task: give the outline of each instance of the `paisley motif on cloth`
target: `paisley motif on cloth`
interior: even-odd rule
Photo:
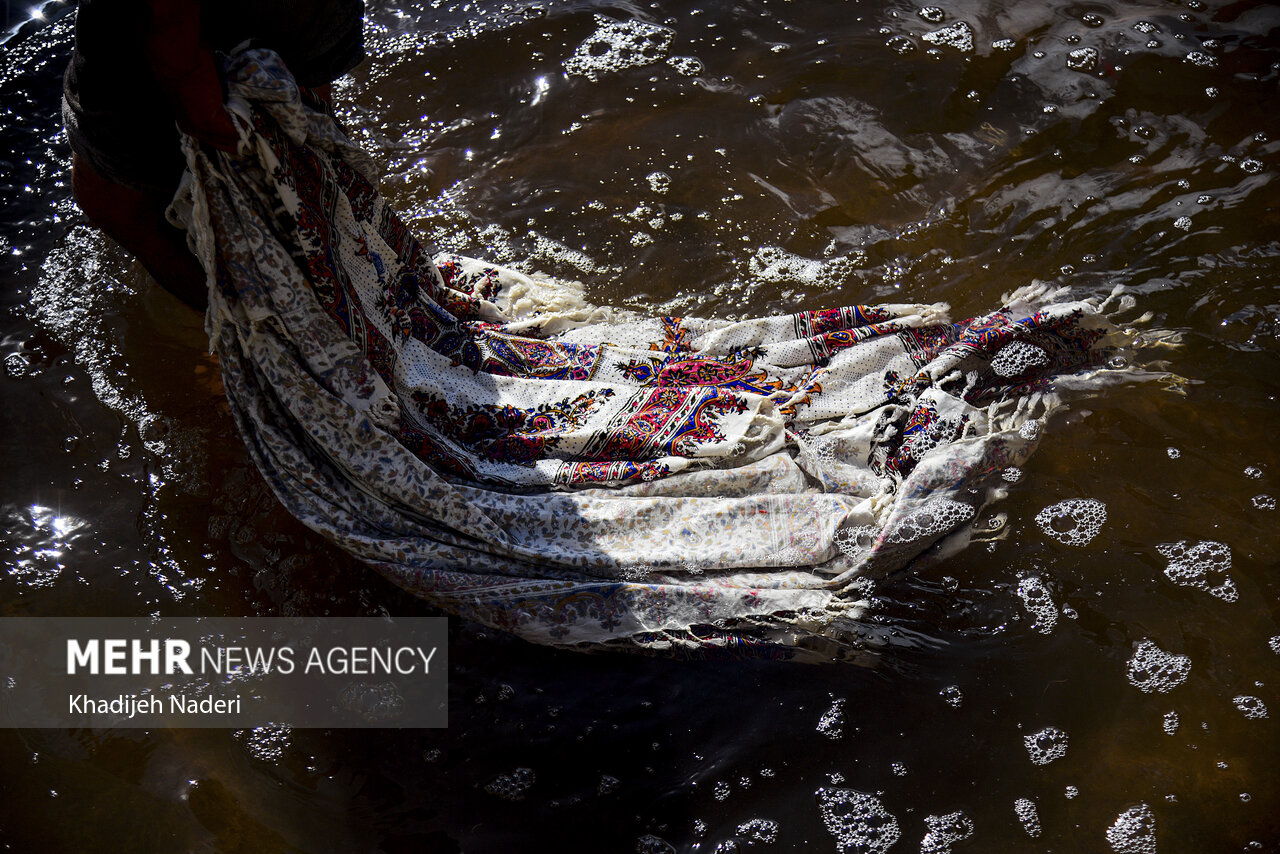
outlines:
[[[922,554],[964,542],[972,521],[998,492],[999,472],[1030,454],[1038,431],[1018,429],[1057,406],[1061,389],[1086,390],[1102,382],[1113,331],[1094,302],[1054,303],[1044,288],[1027,287],[992,314],[952,324],[943,305],[857,305],[735,322],[693,317],[656,317],[592,306],[572,287],[466,257],[428,253],[377,191],[375,167],[317,103],[306,101],[274,53],[247,49],[228,61],[229,108],[243,135],[237,153],[204,150],[186,141],[191,180],[176,201],[210,279],[209,329],[234,415],[249,452],[277,496],[297,518],[404,587],[457,615],[545,644],[658,650],[680,655],[857,656],[868,584]]]

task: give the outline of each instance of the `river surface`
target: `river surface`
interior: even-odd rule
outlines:
[[[550,651],[453,620],[448,730],[0,730],[0,844],[17,852],[658,852],[669,851],[1280,852],[1280,454],[1280,7],[1251,2],[825,2],[821,0],[371,4],[368,14],[368,61],[335,88],[343,122],[384,166],[383,189],[423,237],[444,248],[584,281],[594,303],[730,318],[854,303],[949,301],[958,317],[996,309],[1001,295],[1037,277],[1090,297],[1124,286],[1167,377],[1109,389],[1058,417],[1002,505],[1006,535],[932,567],[909,567],[878,587],[873,616],[891,642],[874,667],[694,662]],[[3,347],[0,615],[430,615],[431,611],[288,519],[253,470],[226,411],[198,317],[174,302],[81,218],[70,199],[57,104],[73,14],[52,2],[34,20],[5,3],[15,33],[0,47],[0,337]],[[1085,546],[1060,543],[1034,519],[1045,507],[1076,498],[1105,504],[1105,521]]]

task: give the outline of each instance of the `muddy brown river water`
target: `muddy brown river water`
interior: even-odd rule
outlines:
[[[887,642],[875,667],[676,661],[542,649],[454,620],[448,730],[0,730],[0,845],[18,852],[882,851],[1173,852],[1280,851],[1280,455],[1280,6],[1246,2],[840,2],[805,0],[396,4],[371,0],[365,64],[336,87],[343,122],[384,166],[383,189],[423,237],[443,248],[586,281],[593,302],[729,318],[853,303],[950,301],[957,317],[994,309],[1002,294],[1037,277],[1090,297],[1124,285],[1169,376],[1110,389],[1049,422],[1045,439],[1001,505],[1004,535],[936,566],[908,568],[877,587],[874,619]],[[16,30],[0,47],[0,338],[4,348],[0,615],[358,615],[434,613],[290,521],[255,474],[226,411],[199,319],[158,290],[80,217],[70,199],[57,105],[74,13],[52,2],[34,19],[5,4]],[[1101,502],[1107,518],[1086,546],[1061,543],[1035,521],[1044,508],[1071,499]]]

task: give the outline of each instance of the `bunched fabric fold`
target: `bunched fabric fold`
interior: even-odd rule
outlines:
[[[536,642],[582,648],[623,647],[676,653],[828,658],[858,656],[858,618],[872,582],[924,553],[942,554],[967,542],[982,508],[1000,495],[1001,472],[1024,461],[1037,443],[1041,419],[1062,400],[1108,382],[1105,361],[1119,337],[1095,301],[1062,302],[1040,285],[1025,287],[990,315],[952,323],[944,305],[858,305],[743,321],[648,316],[589,305],[575,286],[452,255],[430,256],[377,191],[375,166],[316,103],[307,102],[274,53],[248,49],[228,61],[229,106],[243,133],[234,155],[186,144],[190,176],[171,212],[187,226],[210,280],[209,330],[234,416],[250,453],[278,498],[296,517],[400,585],[446,610]]]

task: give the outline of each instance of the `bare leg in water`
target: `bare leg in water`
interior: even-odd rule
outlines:
[[[208,304],[205,272],[186,244],[186,232],[171,225],[164,216],[171,198],[159,192],[151,192],[118,184],[102,176],[80,157],[72,157],[72,186],[78,204],[88,218],[139,260],[160,285],[192,308],[203,311]]]

